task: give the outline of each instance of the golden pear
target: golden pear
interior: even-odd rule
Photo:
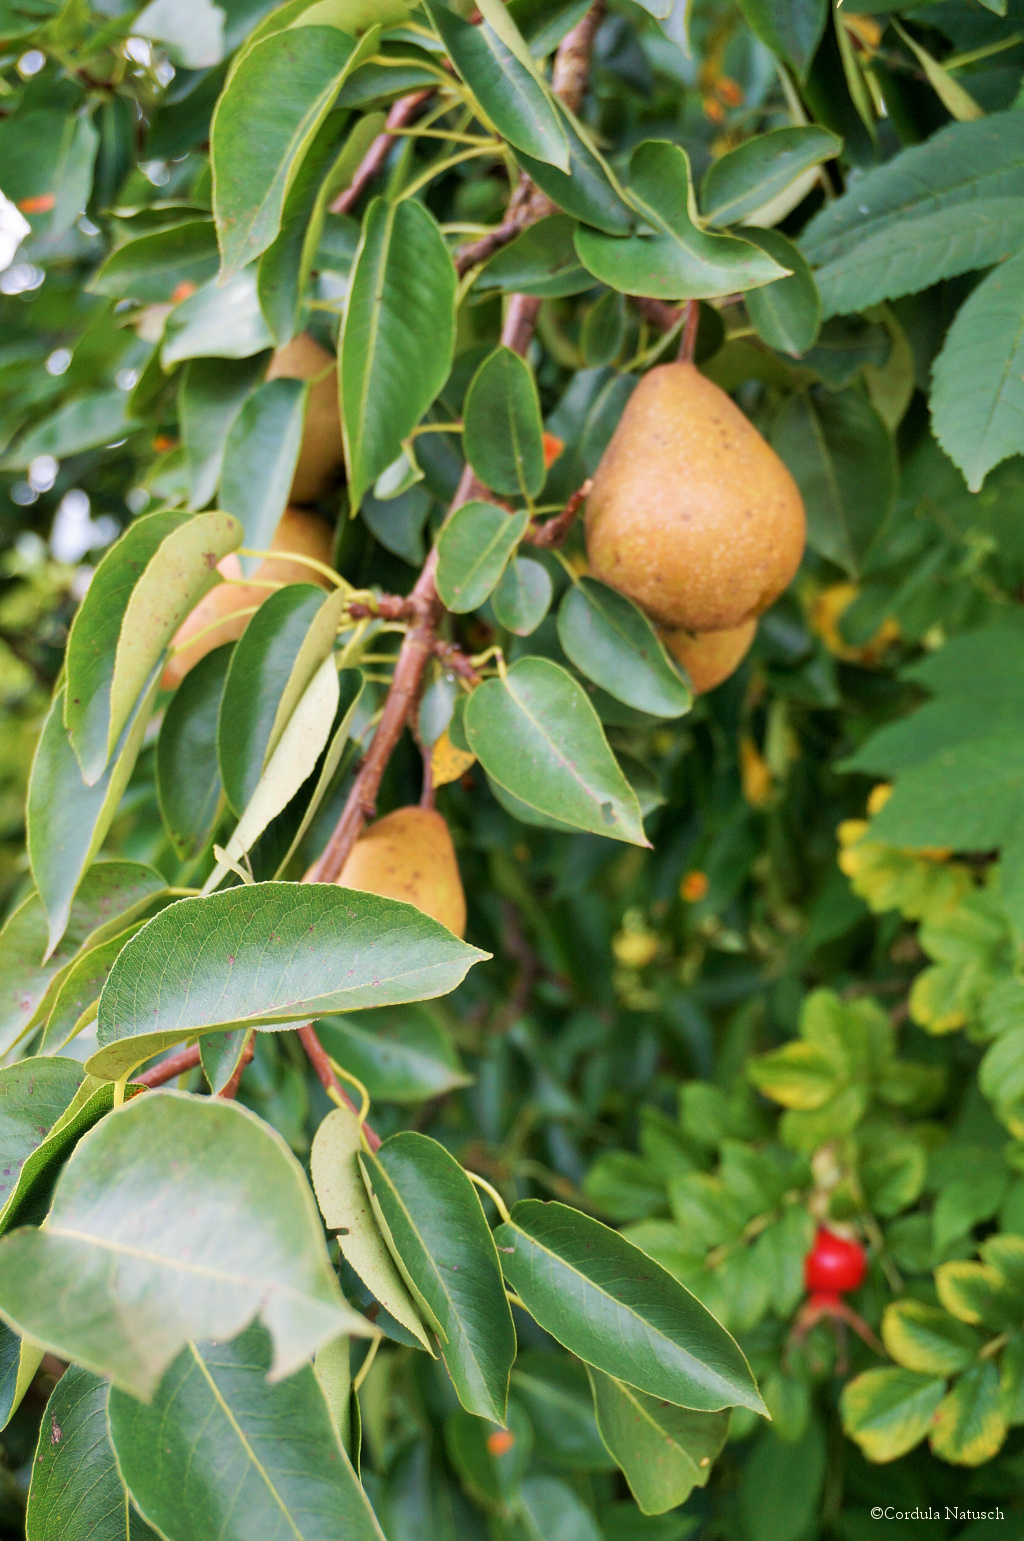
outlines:
[[[757,631],[757,619],[750,619],[738,627],[714,632],[692,633],[685,630],[661,631],[662,639],[667,649],[684,668],[696,696],[707,693],[733,674],[749,650]]]
[[[162,690],[175,689],[194,664],[215,648],[240,637],[251,619],[252,609],[262,604],[275,590],[255,585],[224,583],[211,589],[188,615],[173,638],[173,647],[183,647],[192,636],[197,640],[170,658],[161,681]],[[288,552],[330,563],[333,544],[333,529],[325,519],[310,510],[288,507],[280,520],[269,549],[283,553],[281,557],[264,559],[252,575],[254,579],[284,584],[303,582],[329,587],[328,579],[302,563],[287,560]],[[224,578],[237,579],[244,577],[238,555],[230,552],[216,567]]]
[[[310,389],[301,446],[289,498],[290,503],[302,505],[316,502],[330,493],[344,465],[344,459],[335,358],[306,333],[301,333],[274,354],[267,372],[266,379],[287,378],[306,380],[323,375]]]
[[[799,566],[805,539],[805,515],[799,491],[784,464],[729,397],[689,363],[672,363],[649,370],[635,389],[597,469],[586,510],[587,551],[592,574],[627,595],[661,625],[696,632],[730,630],[761,614],[786,587]]]
[[[371,823],[352,850],[337,881],[338,885],[370,892],[412,904],[462,938],[466,923],[466,904],[455,851],[446,822],[436,810],[407,805]]]

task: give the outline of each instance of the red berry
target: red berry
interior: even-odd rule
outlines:
[[[812,1250],[805,1256],[804,1269],[805,1285],[808,1290],[841,1293],[857,1289],[863,1282],[866,1271],[866,1258],[863,1248],[856,1242],[848,1240],[821,1226],[817,1232]]]

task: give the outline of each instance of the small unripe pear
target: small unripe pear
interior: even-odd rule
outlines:
[[[689,363],[674,363],[651,369],[635,388],[595,474],[586,512],[587,553],[593,575],[626,594],[662,626],[699,632],[731,630],[760,615],[786,587],[799,566],[805,539],[805,517],[801,496],[787,468],[730,398]]]
[[[367,891],[412,904],[462,938],[466,923],[466,904],[455,851],[446,822],[436,810],[407,805],[370,824],[352,850],[337,881],[340,886]]]
[[[344,459],[336,370],[334,357],[305,333],[300,333],[272,357],[266,379],[287,378],[306,380],[322,376],[310,389],[300,451],[289,497],[290,503],[302,505],[316,502],[330,493],[343,467]]]
[[[240,638],[251,618],[252,607],[258,607],[275,591],[271,588],[227,582],[212,588],[189,614],[173,638],[173,646],[184,650],[175,653],[167,664],[160,684],[163,690],[175,689],[195,663],[215,648]],[[329,564],[333,546],[333,529],[320,515],[305,509],[287,508],[279,523],[269,549],[283,555],[263,560],[252,575],[256,579],[283,584],[303,582],[329,587],[328,579],[302,563],[288,560],[286,553],[297,553]],[[240,579],[243,575],[238,556],[231,552],[217,566],[223,578]],[[190,646],[184,646],[192,636],[197,640]]]
[[[661,635],[667,649],[683,667],[690,681],[694,694],[699,696],[713,689],[734,673],[752,645],[757,629],[757,619],[751,619],[738,627],[727,630],[695,634],[684,630],[662,631]]]

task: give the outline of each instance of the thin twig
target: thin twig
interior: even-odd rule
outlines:
[[[253,1058],[254,1052],[255,1036],[253,1031],[249,1037],[242,1051],[234,1071],[225,1085],[217,1095],[221,1100],[232,1100],[236,1097],[243,1072]]]
[[[592,487],[592,480],[588,478],[578,490],[572,494],[562,511],[543,524],[532,526],[523,537],[523,543],[546,549],[551,549],[562,545],[575,518],[579,509],[589,495]]]
[[[311,1023],[307,1023],[298,1029],[298,1037],[324,1089],[358,1116],[360,1111],[352,1100],[335,1074]],[[368,1123],[363,1122],[363,1131],[370,1150],[375,1152],[380,1147],[381,1139]]]
[[[384,131],[374,139],[356,171],[350,184],[330,205],[330,213],[341,214],[350,212],[367,186],[382,170],[394,144],[396,131],[404,128],[412,122],[425,102],[433,95],[433,88],[426,88],[401,98],[394,103],[388,114]]]
[[[195,1068],[200,1062],[200,1049],[197,1043],[161,1061],[151,1069],[133,1078],[132,1084],[141,1085],[148,1088],[154,1088],[162,1085]]]

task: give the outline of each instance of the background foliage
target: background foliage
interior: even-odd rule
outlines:
[[[373,1126],[390,1137],[371,1182],[379,1212],[400,1223],[428,1134],[511,1202],[553,1197],[618,1228],[711,1309],[753,1367],[773,1423],[752,1402],[690,1424],[694,1414],[628,1392],[545,1308],[515,1313],[508,1440],[489,1371],[452,1373],[413,1348],[430,1305],[425,1259],[415,1306],[383,1248],[341,1281],[354,1308],[377,1296],[388,1337],[361,1387],[362,1479],[389,1541],[488,1534],[503,1541],[849,1540],[871,1533],[870,1508],[1001,1508],[1004,1521],[941,1518],[890,1524],[893,1534],[1024,1535],[1024,8],[1018,0],[608,0],[578,127],[556,106],[544,62],[587,8],[570,0],[512,0],[509,47],[499,6],[481,6],[491,31],[468,25],[471,7],[344,1],[285,33],[305,7],[0,0],[0,187],[32,227],[0,275],[0,872],[10,922],[5,947],[3,1044],[16,1072],[19,1054],[107,1054],[112,1077],[138,1065],[127,1003],[114,974],[98,1033],[87,1008],[157,890],[200,884],[262,783],[266,802],[227,854],[262,878],[298,877],[322,849],[350,787],[357,747],[385,693],[393,633],[343,659],[336,695],[323,590],[293,587],[274,595],[230,667],[238,671],[224,780],[189,736],[222,699],[227,657],[211,653],[178,694],[136,707],[167,634],[148,637],[145,666],[107,714],[61,718],[62,665],[72,617],[115,614],[117,569],[94,569],[127,529],[149,568],[150,602],[213,545],[266,548],[293,483],[307,393],[294,378],[266,378],[271,352],[303,330],[339,354],[348,476],[303,500],[336,521],[334,564],[358,592],[409,593],[463,470],[524,509],[557,509],[594,469],[639,372],[672,347],[681,323],[628,296],[701,302],[697,358],[780,452],[802,489],[810,550],[724,685],[689,706],[685,685],[633,614],[602,652],[601,586],[574,578],[549,550],[514,555],[528,521],[469,504],[444,530],[438,581],[450,636],[479,658],[497,641],[506,649],[510,683],[492,675],[452,717],[459,681],[440,659],[418,709],[419,738],[469,767],[439,788],[469,903],[477,965],[442,1001],[345,1013],[365,1000],[351,983],[318,978],[290,1018],[266,1008],[263,1025],[320,1015],[323,1044],[373,1096]],[[181,1332],[146,1323],[150,1352],[130,1367],[107,1360],[84,1335],[58,1388],[7,1332],[4,1395],[32,1385],[3,1433],[3,1533],[30,1537],[63,1522],[48,1461],[81,1461],[97,1506],[62,1535],[146,1534],[121,1478],[162,1535],[214,1533],[201,1471],[184,1521],[176,1473],[153,1473],[152,1419],[173,1420],[183,1450],[198,1422],[261,1407],[266,1447],[297,1421],[334,1440],[297,1326],[293,1374],[266,1389],[266,1367],[282,1350],[247,1308],[210,1301]],[[259,1032],[238,1100],[278,1132],[252,1166],[295,1203],[289,1149],[307,1166],[329,1102],[289,1031]],[[49,1133],[8,1199],[22,1224],[38,1222],[53,1167],[111,1107],[111,1086],[53,1058]],[[817,1220],[852,1226],[871,1259],[852,1305],[876,1344],[802,1315],[802,1262]],[[563,788],[517,762],[526,700],[563,715],[567,680],[588,691],[604,723],[585,747],[588,785]],[[46,1230],[19,1233],[6,1314],[69,1312],[51,1281],[89,1288],[89,1266],[62,1249],[78,1223],[64,1185]],[[183,1013],[223,1033],[186,1085],[223,1086],[237,1060],[241,1010],[212,978],[200,1004],[175,980],[149,1051],[182,1042]],[[437,63],[444,50],[479,101],[455,96],[398,141],[380,175],[343,213],[329,213],[400,95],[454,81]],[[145,1170],[159,1193],[161,1140],[171,1149],[180,1102],[140,1097],[81,1149]],[[461,276],[447,255],[501,220],[521,167],[563,210]],[[293,1513],[343,1511],[372,1536],[349,1470],[315,1461],[287,1476]],[[267,790],[284,679],[333,726],[332,745],[290,751]],[[285,1267],[252,1214],[206,1237],[225,1257],[254,1246],[261,1290],[284,1289]],[[544,296],[526,363],[499,351],[503,293]],[[365,1331],[310,1253],[304,1322],[319,1309],[339,1330]],[[407,735],[384,778],[380,811],[417,801],[422,766]],[[37,970],[48,930],[69,965],[56,994]],[[95,784],[61,819],[72,748]],[[405,939],[429,970],[448,969],[435,928]],[[467,1228],[457,1164],[429,1169]],[[166,1107],[166,1128],[131,1134],[147,1102]],[[44,1036],[21,1041],[24,979]],[[143,933],[165,957],[177,906]],[[35,742],[43,734],[27,838],[23,802]],[[584,550],[576,527],[563,550],[576,577]],[[269,1535],[257,1492],[247,1535]]]

